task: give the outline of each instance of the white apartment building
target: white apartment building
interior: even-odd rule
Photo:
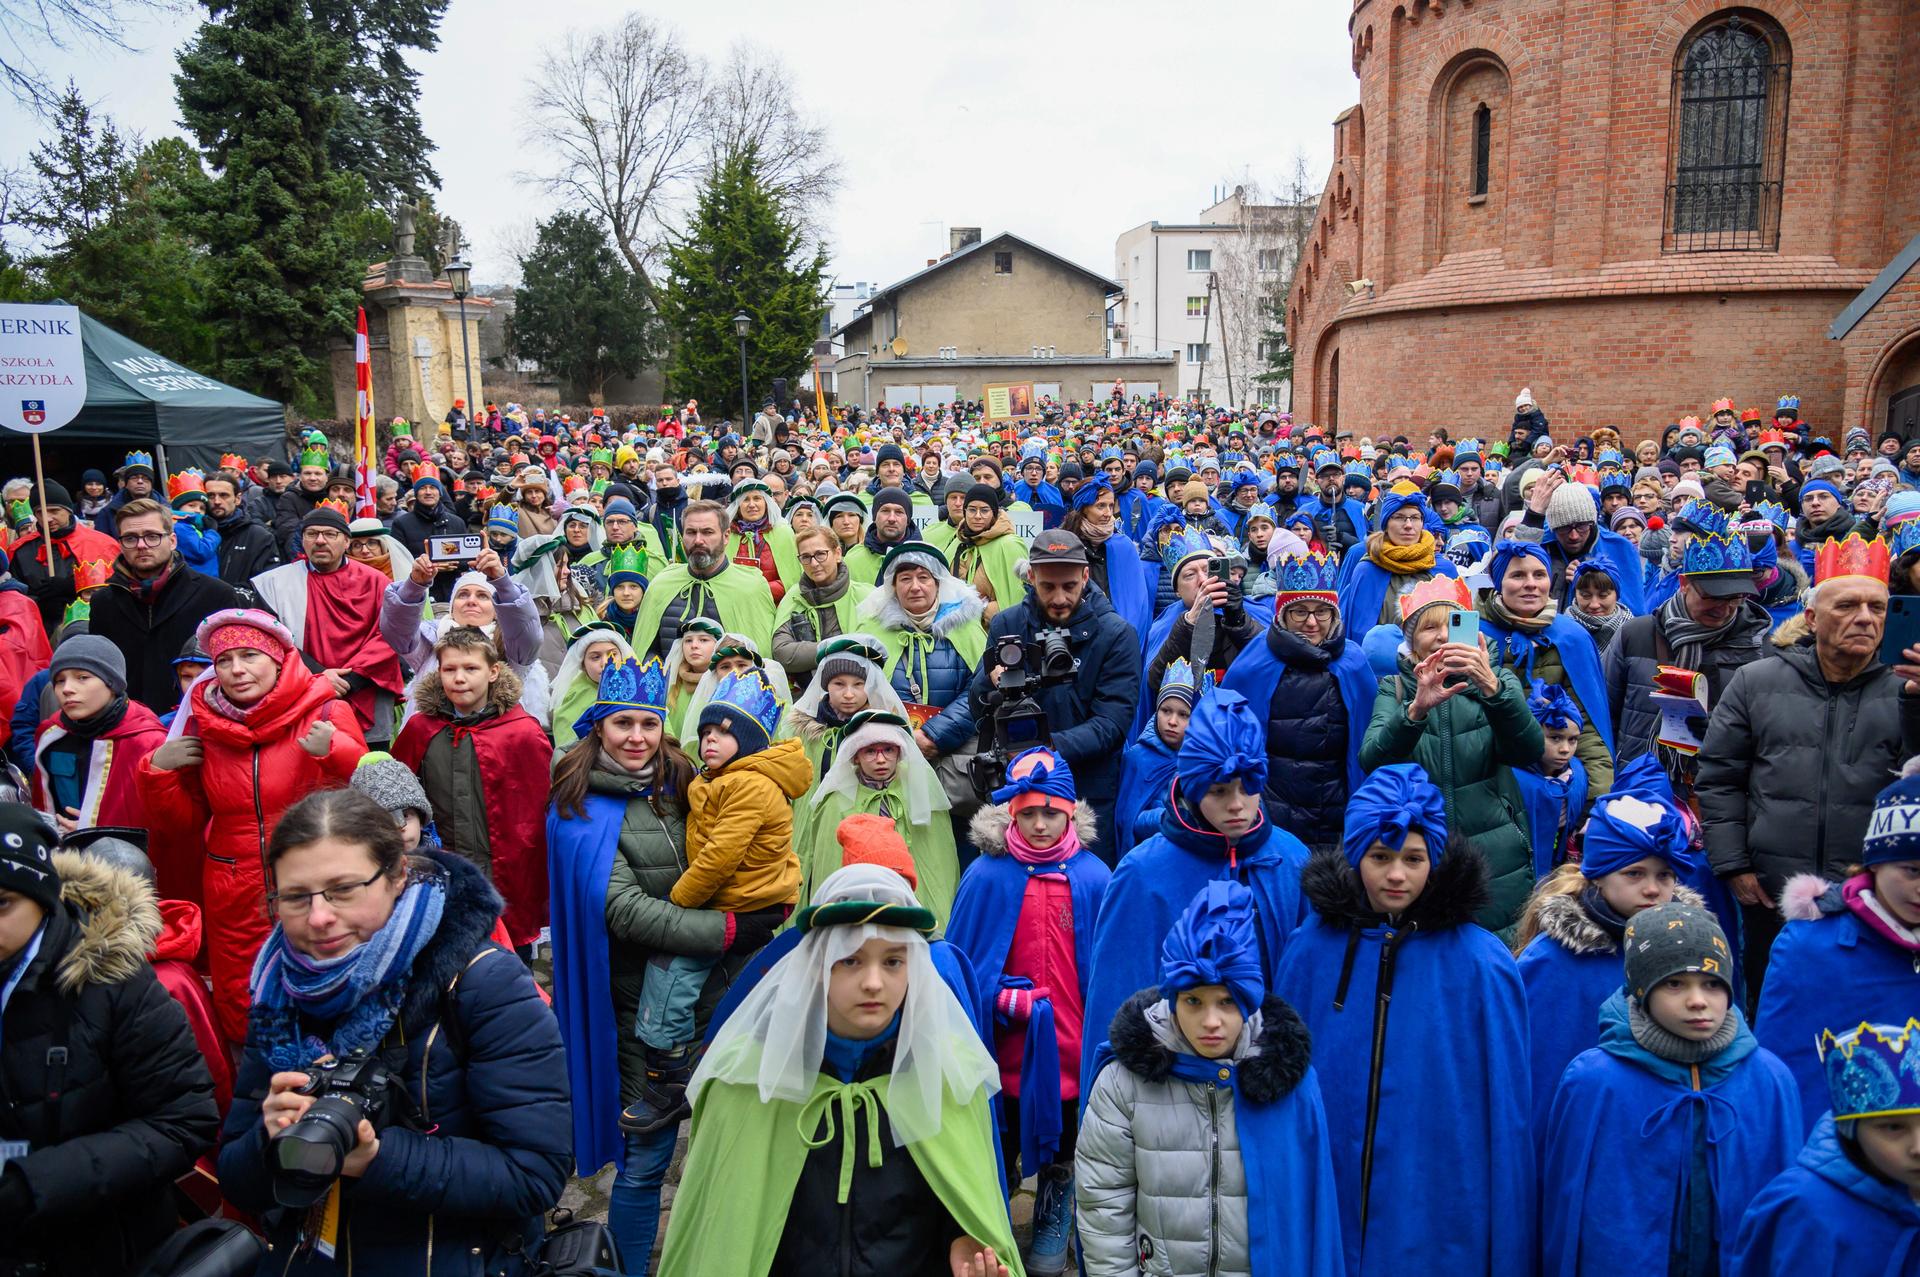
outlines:
[[[823,315],[815,346],[825,393],[835,393],[835,362],[844,352],[844,342],[834,337],[866,303],[878,285],[863,281],[849,283],[834,283],[827,292],[829,310]],[[800,378],[799,387],[810,395],[813,388],[813,372],[810,364]]]

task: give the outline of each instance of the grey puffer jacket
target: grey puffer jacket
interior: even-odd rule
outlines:
[[[1137,992],[1114,1017],[1109,1034],[1114,1058],[1098,1074],[1082,1119],[1075,1155],[1077,1210],[1083,1265],[1087,1277],[1153,1277],[1193,1274],[1252,1277],[1245,1174],[1237,1134],[1233,1090],[1183,1081],[1171,1076],[1176,1050],[1184,1045],[1157,988]],[[1236,1048],[1242,1091],[1250,1098],[1269,1104],[1284,1097],[1309,1076],[1312,1039],[1303,1021],[1285,1001],[1271,996],[1262,1004],[1259,1034]]]

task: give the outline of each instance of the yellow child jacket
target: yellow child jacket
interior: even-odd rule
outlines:
[[[792,804],[810,788],[813,771],[799,739],[785,739],[691,782],[688,790],[687,867],[670,891],[671,902],[681,907],[746,912],[794,902],[802,873],[792,846]]]

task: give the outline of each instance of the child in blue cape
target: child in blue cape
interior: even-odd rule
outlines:
[[[1741,1217],[1764,1185],[1792,1162],[1800,1144],[1799,1102],[1788,1070],[1749,1032],[1726,979],[1735,959],[1718,924],[1707,910],[1675,902],[1646,909],[1631,920],[1624,931],[1625,983],[1602,1008],[1600,1045],[1579,1055],[1564,1072],[1551,1107],[1542,1166],[1542,1277],[1569,1277],[1618,1272],[1666,1272],[1672,1277],[1723,1277]]]
[[[1256,935],[1253,896],[1237,882],[1215,879],[1196,896],[1161,948],[1159,986],[1138,991],[1115,1016],[1100,1055],[1075,1156],[1082,1266],[1088,1277],[1128,1277],[1144,1271],[1250,1276],[1346,1277],[1326,1119],[1306,1028],[1291,1006],[1268,992]]]
[[[1121,777],[1115,811],[1115,849],[1121,856],[1158,830],[1159,812],[1164,809],[1177,758],[1199,692],[1192,663],[1183,656],[1169,663],[1163,676],[1152,719],[1141,728],[1123,756]]]
[[[1125,1001],[1158,979],[1158,949],[1199,889],[1215,879],[1233,879],[1248,887],[1255,899],[1257,937],[1265,971],[1273,973],[1301,916],[1300,871],[1308,859],[1304,844],[1266,819],[1261,800],[1267,776],[1264,723],[1241,694],[1222,690],[1205,695],[1196,706],[1177,757],[1176,770],[1156,834],[1122,858],[1105,894],[1094,939],[1086,1021],[1092,1033],[1101,1034]],[[1083,1070],[1083,1089],[1091,1084],[1091,1073]]]
[[[1072,1161],[1087,1020],[1084,1011],[1092,958],[1093,928],[1110,875],[1105,863],[1082,846],[1095,837],[1092,808],[1078,799],[1071,770],[1059,753],[1041,746],[1018,754],[1008,765],[1007,782],[971,820],[972,839],[981,853],[963,873],[947,930],[948,939],[967,955],[994,1012],[993,1048],[1004,1094],[1000,1107],[1002,1159],[1010,1186],[1029,1174],[1037,1176],[1033,1240],[1026,1271],[1051,1277],[1065,1269],[1073,1209]]]
[[[1698,907],[1702,902],[1696,893],[1680,885],[1681,877],[1698,871],[1699,859],[1690,846],[1690,828],[1668,794],[1615,791],[1598,801],[1583,830],[1581,861],[1564,864],[1539,884],[1522,915],[1515,941],[1517,964],[1528,1002],[1536,1139],[1544,1139],[1548,1114],[1563,1071],[1576,1056],[1600,1043],[1600,1008],[1621,987],[1621,939],[1630,920],[1644,910],[1675,901]]]
[[[1403,1277],[1530,1274],[1535,1268],[1536,1154],[1525,1116],[1531,1107],[1525,999],[1512,957],[1496,937],[1471,921],[1487,897],[1486,862],[1464,837],[1450,840],[1443,795],[1418,764],[1404,763],[1377,769],[1352,796],[1346,811],[1343,849],[1314,856],[1301,885],[1315,914],[1290,940],[1273,987],[1300,1012],[1311,1033],[1327,1113],[1349,1277]]]
[[[1570,838],[1585,812],[1588,787],[1587,771],[1577,754],[1585,720],[1581,709],[1564,687],[1533,678],[1527,705],[1542,728],[1546,747],[1539,762],[1512,770],[1523,801],[1533,849],[1535,882],[1543,880],[1566,858]]]
[[[1731,1277],[1904,1277],[1920,1270],[1920,1067],[1920,1022],[1910,1018],[1902,1025],[1861,1023],[1846,1032],[1823,1031],[1820,1042],[1831,1109],[1820,1117],[1794,1163],[1755,1196],[1740,1226],[1727,1269]]]

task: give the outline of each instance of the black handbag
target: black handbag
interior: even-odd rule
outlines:
[[[598,1220],[573,1220],[570,1211],[555,1211],[551,1217],[554,1224],[552,1231],[546,1233],[529,1257],[528,1277],[616,1277],[624,1271],[616,1243],[606,1222]]]
[[[156,1251],[137,1277],[247,1277],[257,1271],[266,1249],[263,1240],[238,1222],[230,1219],[209,1218],[197,1221],[175,1232]]]

